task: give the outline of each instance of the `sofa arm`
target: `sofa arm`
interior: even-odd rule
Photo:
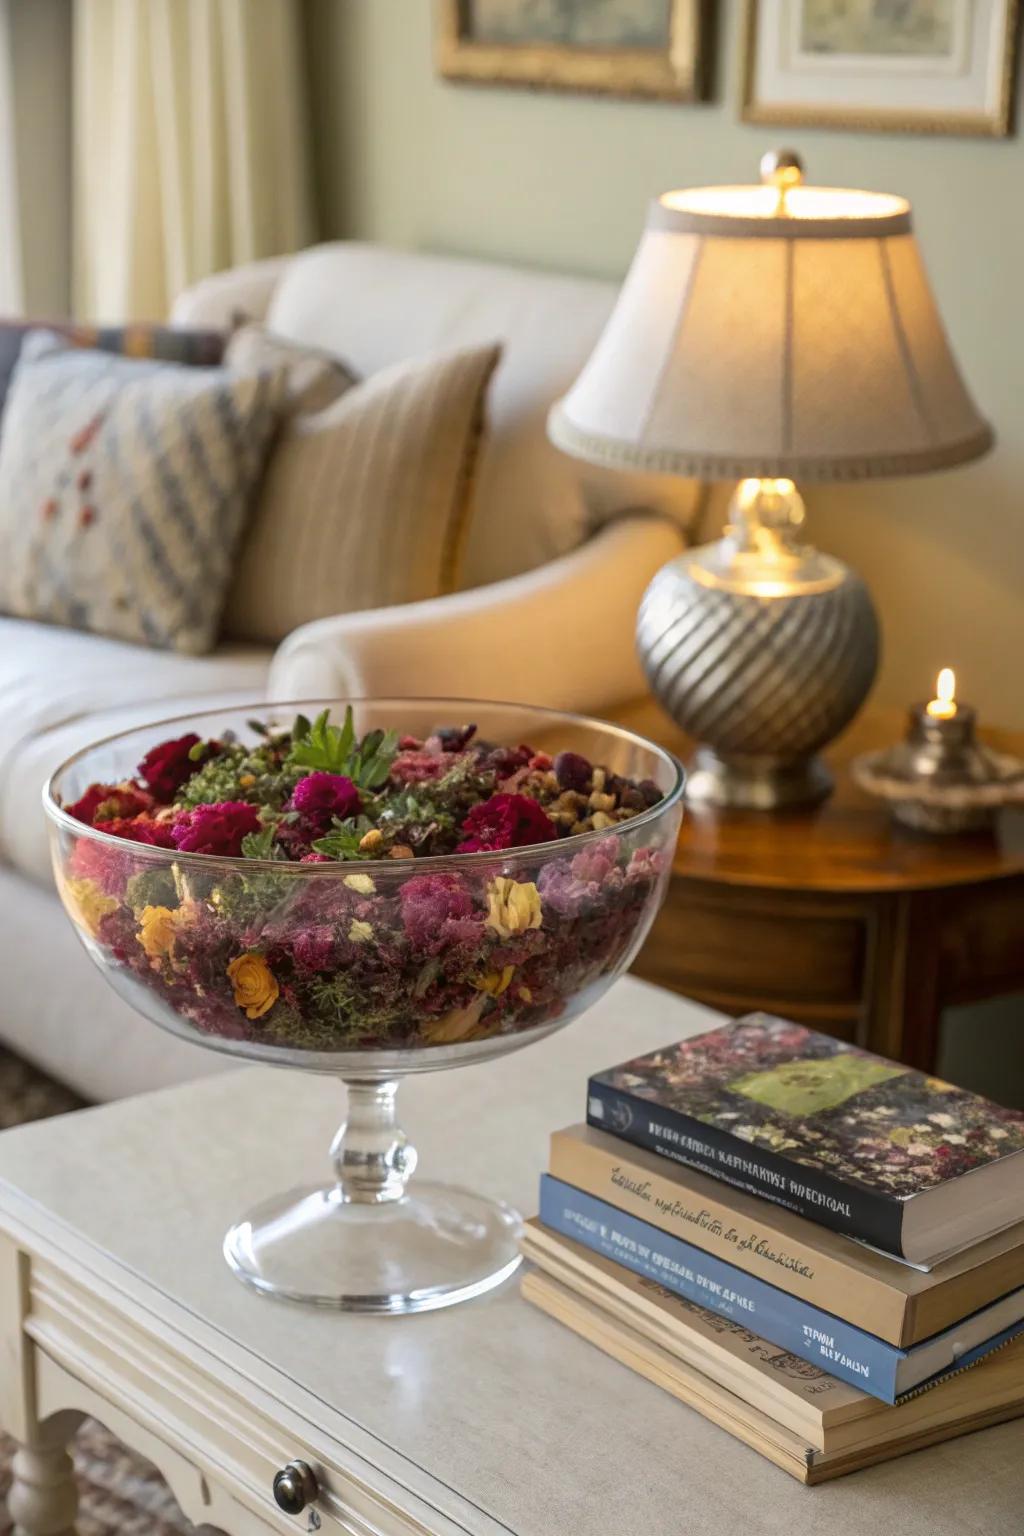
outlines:
[[[270,671],[270,696],[277,700],[394,696],[498,698],[590,712],[642,693],[644,683],[633,645],[636,614],[643,591],[657,569],[682,549],[681,534],[668,520],[632,516],[613,523],[578,550],[528,574],[447,597],[315,621],[296,630],[279,646]]]
[[[240,316],[253,320],[262,320],[266,316],[274,290],[284,273],[291,257],[285,256],[252,262],[208,276],[182,291],[175,300],[171,312],[171,323],[176,326],[230,330]]]

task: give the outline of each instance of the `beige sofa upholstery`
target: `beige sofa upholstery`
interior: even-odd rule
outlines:
[[[696,497],[693,487],[622,477],[589,476],[549,446],[543,429],[547,407],[583,364],[613,303],[615,289],[606,284],[342,243],[217,275],[181,296],[173,313],[179,323],[228,325],[239,313],[261,318],[290,338],[336,349],[363,375],[404,357],[448,346],[501,339],[505,356],[494,383],[490,427],[477,480],[463,592],[436,601],[321,620],[296,630],[277,651],[228,643],[202,659],[146,650],[70,631],[0,617],[0,1039],[93,1097],[111,1097],[217,1069],[218,1057],[161,1034],[113,996],[82,952],[53,894],[40,790],[50,770],[89,741],[142,722],[215,703],[385,692],[510,696],[590,710],[627,696],[641,685],[631,642],[637,602],[653,571],[678,549]]]

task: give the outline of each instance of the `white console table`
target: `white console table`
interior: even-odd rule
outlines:
[[[251,1295],[230,1275],[220,1252],[230,1220],[262,1195],[318,1177],[343,1105],[333,1081],[255,1069],[9,1131],[0,1136],[0,1424],[20,1441],[11,1506],[23,1536],[60,1536],[74,1524],[74,1487],[65,1445],[83,1415],[92,1415],[161,1468],[190,1520],[240,1536],[320,1529],[341,1536],[749,1536],[866,1536],[1021,1536],[1024,1505],[1024,1426],[1007,1424],[817,1488],[806,1489],[718,1429],[520,1301],[516,1279],[486,1297],[429,1315],[379,1319],[304,1310]],[[430,1174],[472,1185],[533,1212],[550,1130],[582,1116],[587,1072],[708,1026],[714,1016],[675,996],[626,979],[582,1021],[536,1047],[485,1066],[411,1080],[403,1089],[403,1119]],[[280,1512],[271,1493],[275,1472],[297,1458],[314,1470],[313,1499],[297,1517]]]

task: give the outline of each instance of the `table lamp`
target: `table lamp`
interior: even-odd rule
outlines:
[[[849,567],[801,542],[805,507],[794,483],[925,473],[971,460],[988,450],[993,438],[960,377],[927,280],[905,199],[877,193],[805,186],[798,156],[778,151],[762,161],[762,185],[699,188],[662,195],[651,207],[645,231],[613,313],[581,375],[549,416],[549,436],[561,450],[602,466],[738,481],[723,538],[678,556],[653,578],[638,615],[638,648],[653,691],[678,724],[701,743],[689,778],[688,798],[739,807],[770,809],[816,802],[829,793],[832,779],[815,754],[849,723],[871,688],[878,664],[878,623],[866,585]]]

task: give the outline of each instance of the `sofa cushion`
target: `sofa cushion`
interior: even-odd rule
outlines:
[[[57,334],[70,345],[135,358],[144,358],[197,366],[215,366],[221,362],[225,345],[225,332],[211,328],[202,329],[138,323],[122,326],[93,326],[72,322],[53,322],[17,320],[5,320],[0,323],[0,412],[26,336],[41,326]]]
[[[285,370],[236,376],[222,368],[204,369],[133,360],[71,348],[52,333],[37,332],[26,339],[8,392],[0,441],[0,610],[22,618],[40,619],[143,644],[195,653],[207,651],[215,641],[239,536],[276,422],[287,379]]]
[[[275,643],[309,620],[436,597],[454,589],[483,420],[485,395],[501,349],[491,345],[410,360],[386,369],[352,388],[323,412],[291,418],[275,443],[243,542],[225,613],[226,634]]]
[[[226,646],[201,659],[148,649],[45,625],[0,617],[0,861],[45,884],[51,883],[46,823],[41,801],[42,786],[53,770],[67,757],[88,744],[132,726],[224,702],[259,702],[265,694],[271,651],[253,646]]]
[[[303,252],[286,263],[267,310],[266,323],[278,334],[335,351],[363,378],[408,358],[420,358],[447,348],[502,342],[502,361],[489,394],[487,432],[476,477],[461,584],[469,588],[531,570],[575,548],[592,529],[625,509],[648,507],[672,516],[686,529],[696,516],[699,487],[679,477],[594,469],[559,452],[547,441],[546,422],[549,405],[568,389],[589,357],[615,302],[618,284],[353,242],[336,242]]]
[[[329,351],[279,337],[260,322],[241,323],[230,336],[224,355],[224,364],[232,372],[245,375],[283,367],[286,377],[285,414],[290,415],[322,411],[359,381],[356,376],[339,357]]]

